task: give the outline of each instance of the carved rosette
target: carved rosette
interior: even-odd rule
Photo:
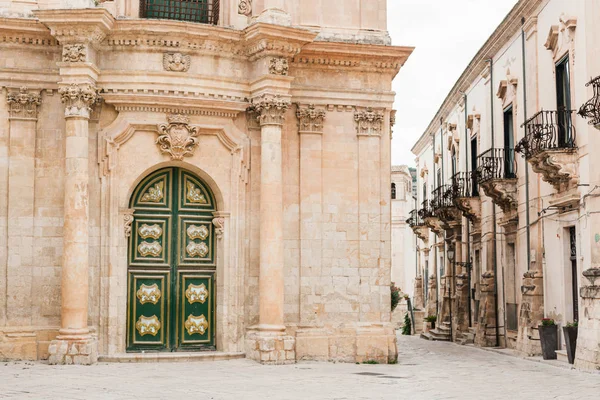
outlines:
[[[383,124],[384,116],[383,112],[374,110],[370,107],[365,110],[356,112],[354,117],[356,124],[357,134],[360,136],[381,136],[381,133]]]
[[[224,232],[225,219],[221,217],[217,217],[212,220],[212,222],[215,228],[215,234],[217,238],[218,239],[222,239]]]
[[[269,73],[275,75],[287,76],[288,74],[289,68],[289,64],[287,59],[282,57],[280,58],[271,58],[269,64]]]
[[[90,84],[79,85],[74,83],[68,86],[63,86],[59,88],[59,93],[61,97],[61,101],[66,105],[65,112],[65,118],[74,117],[80,117],[89,119],[92,108],[97,103],[98,90]]]
[[[62,57],[62,61],[71,63],[80,62],[85,62],[87,55],[87,50],[85,44],[66,44],[63,46]]]
[[[325,110],[316,109],[315,105],[310,104],[307,108],[301,108],[299,105],[297,110],[296,115],[298,119],[298,129],[300,134],[305,133],[313,133],[322,134],[324,125],[323,123],[325,118],[326,114]]]
[[[158,126],[159,132],[159,136],[156,141],[162,153],[166,153],[170,155],[173,160],[181,161],[185,157],[189,157],[193,155],[198,145],[198,128],[189,126],[189,118],[183,115],[172,115],[168,117],[168,124],[161,124]]]
[[[285,119],[285,115],[291,104],[289,100],[277,95],[263,95],[256,98],[252,99],[252,104],[248,111],[256,113],[259,122],[261,126],[270,125],[283,125]]]
[[[252,14],[252,0],[240,0],[240,1],[238,5],[238,14],[247,16],[251,16]]]
[[[189,55],[185,55],[181,53],[165,53],[163,56],[163,66],[166,71],[181,72],[186,72],[189,70],[191,63],[191,58]]]
[[[34,120],[37,119],[38,108],[41,104],[41,97],[39,92],[35,92],[29,91],[27,87],[21,87],[18,92],[7,92],[7,102],[9,106],[9,118],[13,119],[30,119]]]

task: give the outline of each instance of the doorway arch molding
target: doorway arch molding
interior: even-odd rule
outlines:
[[[166,155],[162,154],[155,143],[159,124],[165,123],[167,116],[163,113],[142,115],[138,112],[124,112],[98,134],[99,150],[98,158],[100,181],[100,269],[98,282],[100,293],[98,332],[101,355],[116,356],[125,354],[127,295],[127,216],[131,215],[129,200],[136,186],[151,173],[167,167],[178,167],[189,171],[204,181],[214,195],[217,210],[213,215],[223,223],[222,235],[218,238],[216,272],[218,279],[216,283],[217,327],[216,347],[218,351],[237,352],[243,351],[243,319],[238,315],[243,308],[244,268],[246,257],[243,247],[246,194],[245,188],[249,167],[249,139],[236,127],[231,119],[193,116],[191,125],[198,127],[200,147],[193,156],[181,161],[173,161]],[[142,158],[134,152],[141,145],[148,151]],[[132,140],[131,146],[124,145]]]

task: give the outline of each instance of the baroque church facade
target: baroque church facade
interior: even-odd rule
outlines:
[[[3,90],[0,112],[0,274],[0,339],[0,359],[49,359],[51,364],[92,364],[99,359],[124,361],[185,357],[190,359],[246,357],[265,363],[287,363],[302,359],[389,362],[397,357],[395,333],[390,321],[391,220],[390,191],[390,136],[393,119],[391,83],[413,48],[392,46],[386,27],[386,0],[337,1],[261,0],[136,1],[44,0],[21,2],[8,0],[0,3],[0,84]]]

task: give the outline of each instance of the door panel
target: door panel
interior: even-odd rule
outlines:
[[[200,273],[183,271],[179,273],[179,292],[178,301],[180,311],[178,315],[178,346],[182,349],[188,349],[192,347],[210,347],[213,343],[213,330],[214,326],[213,305],[214,294],[213,273]]]
[[[176,168],[168,168],[156,172],[143,180],[134,191],[130,205],[134,210],[134,219],[129,240],[128,259],[128,294],[127,351],[165,351],[214,349],[215,330],[214,295],[216,261],[215,236],[212,222],[215,203],[212,194],[200,179],[187,171]]]
[[[150,273],[143,271],[129,271],[129,288],[128,333],[129,348],[156,350],[162,350],[168,347],[170,322],[170,272],[157,272]]]

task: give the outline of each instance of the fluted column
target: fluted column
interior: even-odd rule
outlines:
[[[57,340],[50,345],[50,363],[55,364],[71,363],[90,364],[97,361],[97,344],[90,336],[88,326],[89,268],[89,201],[88,188],[89,184],[88,159],[88,126],[91,109],[97,98],[97,89],[89,84],[73,84],[59,88],[61,99],[65,106],[65,142],[64,213],[64,239],[61,293],[61,326]]]

